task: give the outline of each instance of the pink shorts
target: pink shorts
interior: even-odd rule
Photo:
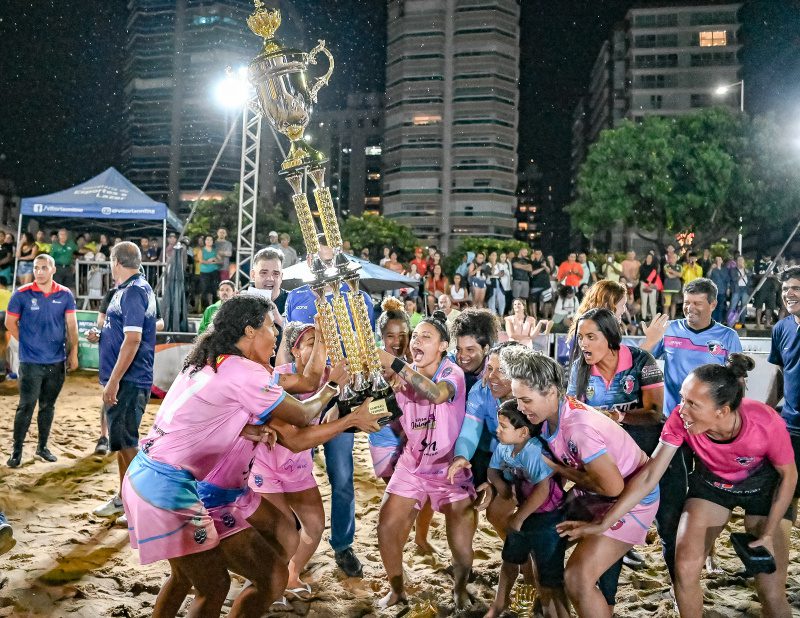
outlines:
[[[131,546],[139,551],[141,565],[167,559],[180,557],[212,549],[219,544],[219,537],[212,518],[200,500],[190,476],[183,479],[169,478],[147,465],[146,457],[141,452],[130,465],[122,486],[122,497],[127,518]],[[160,499],[172,501],[172,506],[156,506]],[[157,464],[165,468],[167,464]]]
[[[371,446],[369,447],[375,475],[379,478],[388,478],[392,476],[397,462],[402,451],[402,447],[398,446]]]
[[[654,499],[656,500],[647,505],[640,503],[603,533],[603,535],[632,545],[645,545],[647,533],[654,519],[660,503],[660,499]]]
[[[467,475],[451,484],[446,479],[442,480],[419,477],[402,466],[398,464],[387,486],[385,492],[416,500],[415,508],[421,510],[428,499],[434,511],[441,512],[441,507],[450,504],[466,499],[474,499],[476,495],[471,478]]]
[[[248,483],[250,488],[256,493],[294,493],[317,487],[316,481],[313,475],[313,461],[310,449],[296,454],[279,445],[275,445],[271,450],[264,447],[257,449]]]
[[[234,502],[223,506],[208,508],[208,512],[211,517],[220,540],[228,537],[247,528],[251,527],[247,520],[258,508],[261,500],[260,495],[249,489]]]

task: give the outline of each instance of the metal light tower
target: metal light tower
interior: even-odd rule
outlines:
[[[252,258],[255,252],[255,241],[261,133],[261,115],[256,96],[248,99],[243,107],[242,122],[242,142],[240,174],[238,220],[238,231],[236,247],[236,281],[237,289],[250,282],[250,270],[252,266]]]

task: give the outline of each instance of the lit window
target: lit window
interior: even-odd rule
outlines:
[[[434,124],[437,124],[441,122],[441,115],[418,114],[414,116],[412,121],[415,126],[422,126]]]
[[[699,33],[699,45],[702,47],[723,46],[727,45],[727,31],[703,31]]]
[[[382,154],[382,150],[381,146],[366,146],[365,149],[365,156],[379,156]]]
[[[518,222],[518,230],[521,231],[526,231],[528,228],[528,223],[526,222]]]
[[[378,180],[382,177],[380,173],[376,173],[372,172],[374,173],[368,173],[367,175],[367,179],[370,180]]]

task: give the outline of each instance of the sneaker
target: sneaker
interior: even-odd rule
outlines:
[[[623,558],[623,564],[633,570],[640,570],[646,566],[645,558],[634,550],[632,549],[627,552]]]
[[[10,524],[9,525],[4,514],[0,511],[0,555],[4,554],[11,550],[15,546],[16,542],[13,536],[13,530]]]
[[[123,513],[123,514],[116,518],[115,522],[114,520],[114,525],[118,526],[122,526],[126,528],[128,527],[128,522],[126,514]]]
[[[21,465],[22,453],[21,451],[14,451],[7,461],[7,466],[11,468],[16,468]]]
[[[94,452],[94,454],[103,456],[107,455],[110,451],[109,441],[107,437],[103,436],[98,439]]]
[[[363,569],[361,562],[355,554],[351,546],[347,548],[347,549],[335,552],[335,561],[338,567],[349,577],[362,577]]]
[[[116,515],[124,514],[123,504],[121,498],[116,495],[105,504],[93,511],[93,515],[100,517],[112,517]]]
[[[43,447],[38,449],[35,453],[35,457],[44,461],[52,463],[57,461],[57,457],[52,454],[47,447]]]

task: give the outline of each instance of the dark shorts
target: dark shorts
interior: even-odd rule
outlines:
[[[542,294],[546,289],[550,289],[548,286],[547,288],[541,287],[531,287],[529,291],[528,300],[531,302],[539,302]]]
[[[488,468],[492,457],[492,453],[484,451],[478,448],[470,461],[473,478],[473,483],[476,488],[487,481]]]
[[[794,451],[795,463],[799,471],[800,469],[800,435],[790,434],[791,443]],[[794,497],[796,498],[800,497],[800,480],[795,487]]]
[[[551,588],[558,588],[563,586],[564,576],[564,559],[567,546],[566,540],[559,536],[555,526],[563,521],[563,510],[542,513],[534,513],[526,519],[519,532],[509,530],[502,552],[502,559],[513,564],[524,564],[531,554],[536,565],[539,582],[541,586]]]
[[[696,460],[694,469],[688,477],[688,490],[687,499],[694,498],[705,500],[732,510],[737,507],[741,507],[747,515],[768,517],[772,505],[774,492],[780,477],[776,470],[766,462],[749,477],[740,483],[731,483],[717,477],[707,470],[703,464]],[[793,503],[782,517],[791,521],[795,520],[795,506]]]
[[[110,451],[114,452],[129,448],[137,448],[139,441],[139,428],[145,408],[150,396],[150,388],[143,388],[127,381],[121,381],[117,398],[117,403],[106,410],[108,426]]]

